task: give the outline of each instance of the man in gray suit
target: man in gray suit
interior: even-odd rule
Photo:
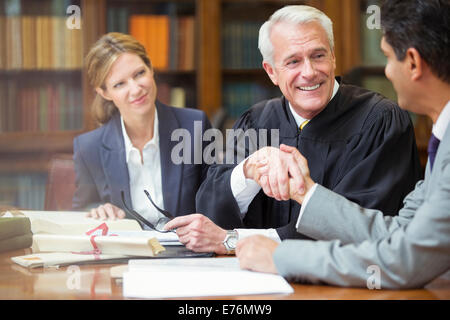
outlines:
[[[429,157],[424,180],[417,183],[416,187],[404,200],[404,206],[396,217],[384,217],[380,211],[365,209],[337,194],[313,182],[310,176],[306,159],[294,148],[282,146],[281,150],[294,154],[302,173],[306,193],[291,192],[291,197],[303,205],[296,225],[298,232],[323,241],[287,240],[280,244],[262,236],[247,237],[238,243],[236,252],[242,268],[258,271],[278,273],[292,280],[317,283],[322,282],[334,285],[364,287],[370,284],[371,274],[378,276],[378,288],[413,288],[422,286],[450,269],[450,58],[450,0],[389,0],[383,6],[381,19],[384,32],[381,47],[387,58],[385,73],[397,92],[400,107],[421,114],[427,115],[433,120],[433,130],[428,149]],[[272,169],[262,162],[258,170],[262,182]]]

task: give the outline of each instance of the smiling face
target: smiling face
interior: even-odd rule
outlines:
[[[297,113],[304,118],[311,119],[325,108],[332,96],[335,79],[335,57],[328,40],[326,32],[318,22],[314,21],[303,24],[295,24],[283,22],[276,23],[271,30],[271,41],[273,45],[273,66],[266,61],[262,64],[274,84],[278,86]]]
[[[157,90],[153,75],[153,71],[148,67],[138,55],[131,53],[122,53],[113,64],[108,75],[105,80],[104,88],[96,88],[97,92],[103,96],[107,100],[113,101],[124,119],[130,119],[138,117],[151,115],[154,109]]]

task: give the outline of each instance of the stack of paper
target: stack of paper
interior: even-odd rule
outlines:
[[[278,275],[241,270],[237,258],[203,258],[201,259],[179,259],[157,260],[130,260],[127,271],[123,275],[123,296],[134,298],[169,298],[236,295],[263,294],[288,294],[293,292],[293,288],[288,284],[284,278]]]

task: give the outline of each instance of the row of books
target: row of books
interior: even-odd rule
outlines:
[[[83,60],[82,45],[82,33],[81,29],[69,29],[66,25],[66,18],[58,16],[0,16],[0,41],[4,44],[0,48],[0,70],[43,70],[78,69],[82,67]]]
[[[236,82],[234,83],[225,83],[223,87],[223,105],[228,115],[235,119],[239,117],[251,106],[260,101],[280,96],[281,94],[277,86],[269,87],[259,84],[251,82]]]
[[[244,22],[238,21],[234,22],[232,21],[224,23],[222,30],[222,64],[225,69],[258,69],[262,67],[262,57],[258,48],[258,43],[259,29],[261,24],[257,22]]]
[[[65,16],[67,8],[73,4],[80,6],[80,0],[42,0],[38,1],[34,0],[2,0],[0,3],[0,13],[8,16],[31,15],[54,15]]]
[[[17,174],[2,174],[0,177],[0,205],[5,206],[11,206],[21,208],[32,208],[36,210],[44,210],[45,192],[47,177],[47,173],[19,173]]]
[[[129,33],[144,45],[155,69],[160,70],[192,71],[195,67],[195,20],[193,16],[155,15],[131,15],[129,18]],[[120,21],[118,25],[124,25]],[[126,16],[122,15],[124,20]]]
[[[63,82],[55,84],[43,84],[36,86],[29,86],[19,87],[15,81],[2,81],[0,84],[0,132],[25,131],[32,131],[30,132],[42,131],[74,130],[82,128],[83,113],[82,102],[82,92],[80,87],[71,85]]]

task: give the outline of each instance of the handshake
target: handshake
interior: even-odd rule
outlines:
[[[244,174],[246,178],[256,181],[261,187],[266,195],[280,201],[292,199],[301,204],[306,194],[314,184],[310,176],[309,169],[307,161],[296,148],[282,144],[279,149],[272,147],[264,147],[252,154],[244,163]]]

